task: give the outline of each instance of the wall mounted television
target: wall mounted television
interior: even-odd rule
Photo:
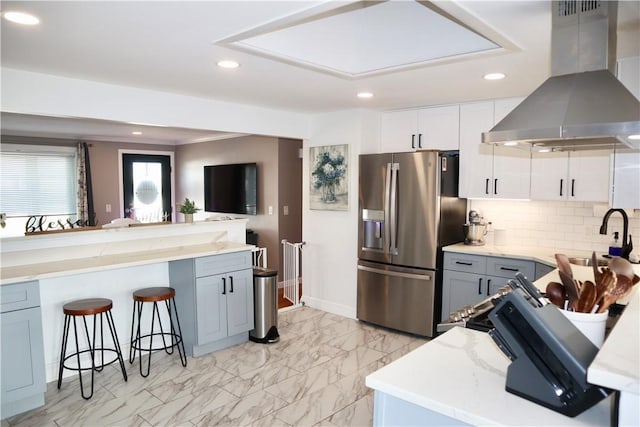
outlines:
[[[204,195],[205,211],[210,212],[244,214],[247,215],[257,215],[257,163],[244,163],[242,164],[233,164],[204,166]]]

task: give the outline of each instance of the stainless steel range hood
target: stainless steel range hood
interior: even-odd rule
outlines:
[[[618,146],[640,149],[640,140],[628,139],[632,135],[640,135],[640,103],[609,70],[615,70],[617,2],[589,0],[552,1],[552,45],[551,50],[552,76],[488,132],[483,133],[481,142],[491,144],[512,144],[557,151],[582,150]]]

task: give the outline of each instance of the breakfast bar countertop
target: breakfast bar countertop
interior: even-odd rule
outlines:
[[[192,245],[186,245],[152,250],[125,252],[64,260],[27,264],[5,267],[1,269],[0,276],[2,285],[47,278],[106,270],[116,268],[122,268],[161,262],[221,254],[246,250],[249,250],[255,246],[234,242],[223,241]]]

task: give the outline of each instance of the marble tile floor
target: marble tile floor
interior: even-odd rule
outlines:
[[[57,390],[55,381],[48,384],[44,407],[2,421],[2,426],[288,426],[372,426],[373,392],[364,385],[367,375],[425,343],[426,339],[378,328],[350,319],[307,307],[279,313],[280,343],[265,345],[249,342],[196,358],[189,358],[187,368],[182,367],[176,354],[169,356],[162,352],[153,353],[150,377],[141,378],[137,363],[130,365],[127,360],[128,382],[124,382],[121,373],[112,364],[96,375],[96,388],[92,400],[86,401],[80,397],[77,376],[64,379],[61,390]]]

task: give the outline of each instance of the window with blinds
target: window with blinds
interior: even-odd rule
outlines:
[[[77,213],[76,190],[77,183],[76,174],[76,151],[74,147],[61,147],[45,146],[2,144],[2,150],[0,158],[0,212],[6,213],[8,218],[17,217],[26,217],[35,215],[58,216],[73,216]]]

